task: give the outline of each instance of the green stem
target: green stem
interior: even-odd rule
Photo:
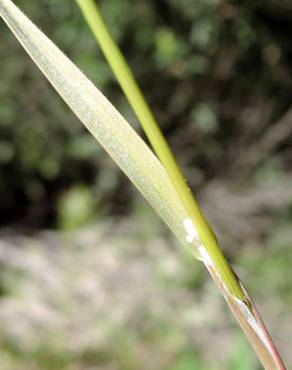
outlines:
[[[97,6],[93,0],[76,0],[87,22],[98,42],[132,108],[140,121],[143,128],[155,152],[165,169],[179,197],[195,227],[203,244],[205,247],[214,265],[217,272],[232,295],[242,300],[246,297],[240,286],[229,265],[221,251],[214,233],[205,218],[199,206],[186,182],[166,141],[148,105],[143,96],[127,63],[120,50],[112,38],[102,18]]]

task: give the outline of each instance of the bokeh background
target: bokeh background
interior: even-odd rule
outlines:
[[[2,22],[0,26],[0,266],[0,344],[1,370],[96,370],[130,370],[134,369],[181,370],[199,369],[222,370],[260,369],[255,357],[202,266],[183,251],[167,229],[112,161],[82,126],[49,85]],[[292,367],[292,272],[292,227],[292,148],[292,4],[290,0],[240,1],[212,0],[105,0],[98,3],[113,35],[120,45],[178,160],[220,240],[226,255],[258,304],[288,366]],[[73,0],[20,0],[15,2],[92,80],[142,135],[135,117]]]

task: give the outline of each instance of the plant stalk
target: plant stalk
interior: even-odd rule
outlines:
[[[202,243],[201,250],[201,258],[227,302],[230,308],[266,370],[285,370],[285,367],[277,350],[262,320],[254,303],[226,260],[219,246],[216,236],[204,216],[196,199],[188,186],[169,146],[158,125],[120,49],[111,36],[96,4],[93,0],[76,0],[91,30],[99,44],[121,87],[140,122],[143,129],[153,149],[166,171],[191,221],[199,235],[199,239]]]
[[[155,152],[165,169],[195,228],[199,235],[201,241],[214,264],[218,273],[229,290],[231,294],[241,300],[245,300],[245,295],[240,286],[222,252],[219,247],[217,239],[214,233],[203,214],[197,201],[187,184],[167,142],[162,133],[123,55],[111,36],[104,22],[96,4],[93,0],[76,0],[86,20],[101,48],[131,106],[138,118]]]

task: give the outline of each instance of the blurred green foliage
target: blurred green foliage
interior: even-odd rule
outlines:
[[[62,195],[58,203],[58,209],[59,225],[61,229],[66,230],[70,230],[79,228],[88,223],[93,216],[94,212],[94,200],[90,191],[87,187],[80,185],[76,185],[68,191],[63,194]]]
[[[101,369],[106,368],[107,364],[113,365],[115,370],[126,370],[147,369],[143,363],[138,359],[137,346],[133,343],[129,344],[116,342],[115,347],[104,352],[100,351],[85,353],[78,356],[68,353],[63,350],[44,348],[30,355],[15,352],[13,348],[6,347],[6,350],[1,352],[3,361],[3,370],[16,370],[20,364],[23,370],[39,369],[42,370],[70,370]],[[161,370],[221,370],[227,368],[231,370],[257,370],[259,369],[250,358],[250,352],[246,344],[239,344],[234,353],[234,359],[227,361],[225,367],[211,367],[200,358],[202,357],[190,349],[185,349],[176,355],[171,365],[161,368]],[[123,339],[127,341],[125,333]]]
[[[230,178],[236,176],[240,185],[240,173],[245,173],[246,168],[235,169],[232,165],[235,153],[247,151],[289,107],[292,94],[291,68],[292,48],[289,36],[291,32],[292,8],[289,1],[268,1],[184,0],[135,1],[135,5],[129,0],[100,0],[99,4],[110,29],[130,64],[162,128],[197,193],[209,180],[222,174]],[[64,105],[25,54],[5,25],[1,23],[0,73],[0,189],[1,197],[0,214],[2,223],[19,223],[35,227],[57,226],[61,195],[81,184],[91,193],[93,212],[127,214],[135,201],[124,177]],[[18,4],[80,67],[134,125],[137,123],[110,70],[73,1],[39,0],[20,0]],[[288,160],[287,145],[292,140],[287,137],[273,153],[282,155],[277,171],[284,171]],[[248,171],[250,176],[257,175],[257,167]],[[272,152],[263,161],[269,161]]]

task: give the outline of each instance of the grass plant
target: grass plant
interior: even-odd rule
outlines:
[[[71,109],[153,207],[192,254],[203,261],[255,350],[265,369],[286,369],[264,325],[254,304],[238,278],[233,272],[219,247],[216,237],[202,213],[199,206],[187,185],[171,152],[125,60],[110,35],[93,0],[78,0],[79,5],[102,48],[128,99],[139,119],[157,156],[153,152],[105,97],[57,47],[9,0],[0,0],[0,15],[36,64]]]

